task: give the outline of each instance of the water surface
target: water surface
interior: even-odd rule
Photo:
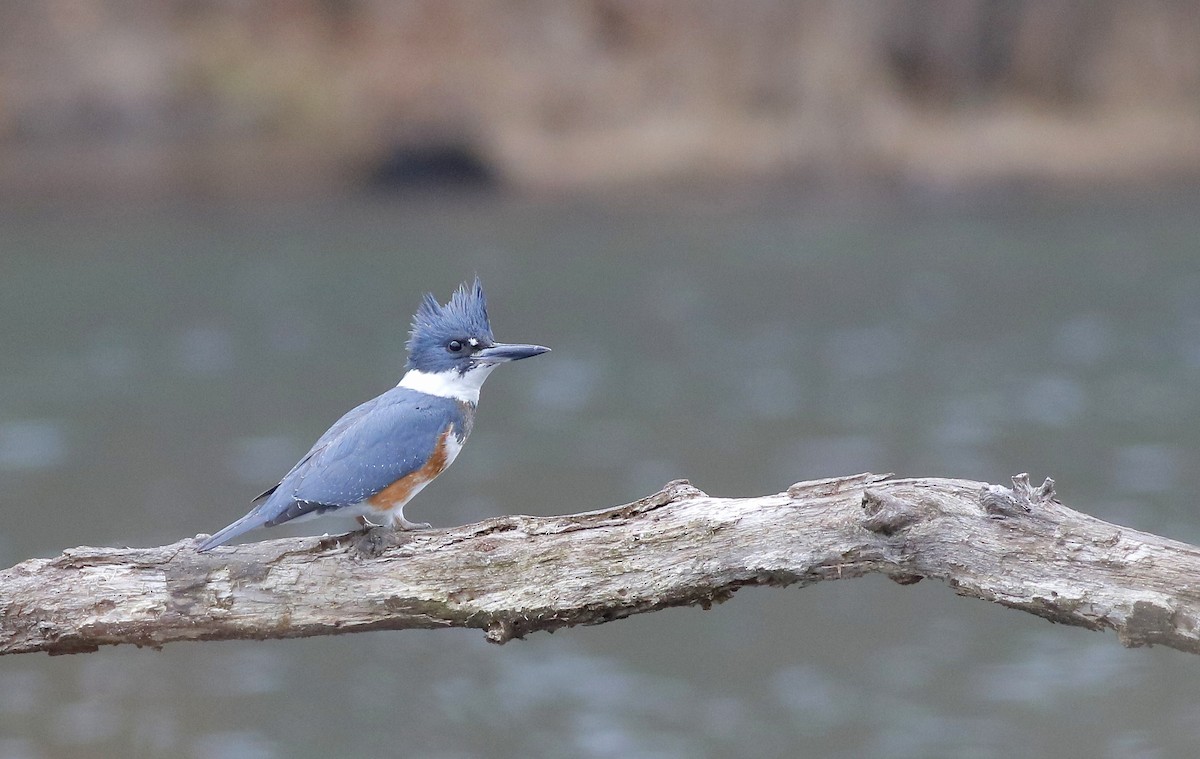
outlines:
[[[868,471],[1002,481],[1017,472],[1056,477],[1064,502],[1102,518],[1200,543],[1195,452],[1200,446],[1200,191],[1176,188],[1134,193],[823,198],[794,192],[515,200],[495,195],[350,199],[241,206],[208,203],[0,209],[0,559],[4,566],[80,544],[153,545],[216,529],[244,512],[248,500],[276,480],[337,416],[398,379],[408,318],[427,288],[442,296],[477,271],[487,284],[498,339],[550,344],[554,354],[500,370],[487,384],[474,437],[455,466],[409,506],[409,517],[449,526],[512,511],[547,515],[629,502],[680,476],[717,496],[777,492],[797,480]],[[324,756],[883,757],[1062,755],[1163,757],[1195,754],[1200,745],[1196,658],[1163,649],[1124,651],[1112,636],[1053,626],[1032,616],[961,598],[932,581],[906,587],[871,578],[804,589],[747,589],[714,610],[678,609],[494,647],[474,631],[374,633],[295,641],[171,645],[161,652],[117,648],[74,657],[23,656],[0,660],[0,757],[320,757]]]

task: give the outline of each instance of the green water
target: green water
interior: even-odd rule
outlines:
[[[216,529],[244,512],[339,414],[397,381],[408,318],[426,289],[442,296],[477,271],[487,285],[497,338],[552,345],[554,354],[499,370],[485,388],[475,433],[456,465],[408,507],[409,518],[445,526],[508,512],[552,514],[628,502],[679,476],[718,496],[777,492],[796,480],[867,471],[1004,481],[1017,471],[1057,478],[1063,502],[1102,518],[1200,543],[1196,456],[1200,440],[1200,192],[1191,187],[1114,194],[824,196],[787,192],[516,200],[497,196],[369,198],[238,206],[215,203],[0,209],[0,564],[83,544],[153,545]],[[1122,650],[1114,636],[1052,626],[1032,616],[961,598],[931,581],[908,587],[873,578],[810,588],[745,590],[713,611],[675,610],[495,647],[473,631],[378,633],[295,641],[172,645],[160,652],[117,648],[75,657],[18,656],[0,660],[0,757],[314,757],[333,756],[827,757],[1188,756],[1200,751],[1199,659],[1169,650]],[[331,521],[291,531],[338,530]]]

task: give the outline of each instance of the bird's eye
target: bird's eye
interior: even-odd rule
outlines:
[[[462,342],[458,340],[451,340],[446,346],[448,351],[455,353],[462,351],[464,346]]]

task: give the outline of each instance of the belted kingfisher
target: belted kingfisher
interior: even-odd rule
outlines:
[[[539,345],[495,343],[491,329],[482,285],[477,277],[471,286],[464,282],[443,307],[431,293],[426,295],[414,317],[409,340],[407,370],[397,386],[348,412],[322,435],[307,454],[274,486],[252,501],[252,511],[200,543],[196,550],[205,552],[251,529],[334,512],[356,517],[362,525],[389,524],[398,529],[430,528],[429,524],[409,522],[403,515],[403,506],[453,462],[472,430],[481,385],[498,364],[539,355],[551,349]]]

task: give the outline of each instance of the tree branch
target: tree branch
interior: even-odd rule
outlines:
[[[1064,507],[1054,498],[1053,481],[1033,489],[1024,474],[1013,478],[1012,489],[963,479],[894,479],[864,474],[795,484],[784,493],[752,498],[713,498],[679,480],[641,501],[606,510],[556,517],[508,516],[447,530],[395,533],[382,529],[333,537],[271,540],[196,554],[193,539],[158,548],[74,548],[55,558],[29,560],[0,573],[0,654],[43,651],[53,654],[77,653],[123,643],[157,647],[172,641],[283,638],[385,629],[468,627],[483,629],[498,644],[536,631],[603,622],[673,606],[712,606],[747,585],[801,585],[880,572],[905,585],[926,577],[944,580],[958,594],[1000,603],[1056,622],[1115,632],[1126,647],[1158,644],[1200,654],[1200,548],[1107,523]]]

